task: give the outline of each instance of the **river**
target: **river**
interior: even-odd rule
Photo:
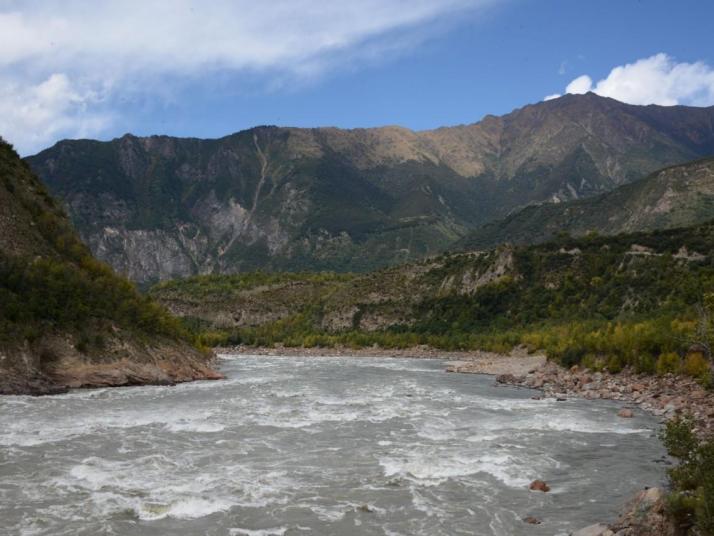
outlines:
[[[663,448],[655,438],[658,426],[654,418],[637,412],[634,419],[617,418],[618,406],[611,402],[576,400],[533,400],[534,391],[494,386],[493,377],[445,373],[441,360],[240,356],[221,360],[226,381],[77,391],[53,397],[0,397],[0,535],[185,535],[198,536],[341,535],[563,535],[589,524],[612,519],[634,491],[664,482]],[[553,489],[548,493],[528,491],[528,484],[536,478],[546,480]],[[526,515],[543,520],[539,526],[522,522]]]

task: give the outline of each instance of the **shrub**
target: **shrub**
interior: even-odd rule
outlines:
[[[686,375],[703,380],[709,379],[710,371],[710,365],[708,361],[701,352],[690,352],[685,358],[681,366],[680,372]]]
[[[699,439],[694,431],[694,422],[689,416],[671,420],[666,425],[661,436],[662,440],[670,455],[680,460],[680,464],[668,471],[672,486],[672,492],[668,499],[668,510],[680,526],[685,527],[695,525],[702,536],[714,536],[714,443]]]
[[[663,375],[669,373],[674,373],[678,372],[680,365],[680,357],[676,353],[672,352],[660,354],[657,360],[656,367],[656,371],[658,375]]]

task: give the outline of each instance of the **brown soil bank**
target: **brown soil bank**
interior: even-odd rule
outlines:
[[[17,395],[41,395],[62,393],[71,388],[88,388],[142,385],[167,385],[196,380],[223,379],[222,375],[211,368],[213,356],[204,354],[185,343],[161,338],[148,342],[125,336],[111,338],[100,353],[89,356],[78,351],[70,339],[58,335],[43,337],[41,344],[0,347],[0,394]]]

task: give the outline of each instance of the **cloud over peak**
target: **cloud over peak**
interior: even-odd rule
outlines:
[[[599,80],[596,84],[589,75],[582,75],[569,82],[564,93],[583,94],[591,91],[599,95],[612,98],[626,103],[642,105],[653,104],[668,106],[680,104],[699,106],[714,105],[714,69],[705,63],[701,62],[690,63],[678,62],[668,54],[661,53],[613,68],[606,78]],[[559,95],[549,95],[548,100]]]

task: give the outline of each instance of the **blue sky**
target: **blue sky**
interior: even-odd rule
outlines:
[[[96,2],[39,0],[30,2],[0,0],[0,133],[26,155],[68,136],[107,139],[126,133],[216,137],[261,124],[355,127],[395,124],[420,129],[477,121],[487,114],[501,114],[552,95],[591,90],[633,103],[714,105],[714,48],[711,37],[714,1],[561,0],[337,0],[329,4],[310,0],[275,0],[271,2],[176,0],[172,3],[134,0]]]

